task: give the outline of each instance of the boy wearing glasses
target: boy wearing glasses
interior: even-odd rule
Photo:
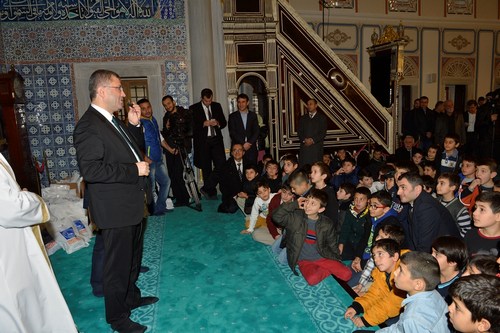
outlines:
[[[353,276],[349,282],[352,282],[351,286],[355,286],[359,279],[362,268],[370,258],[371,254],[371,247],[374,241],[374,238],[378,235],[379,229],[385,225],[390,224],[400,226],[400,224],[397,218],[397,212],[391,208],[392,201],[391,196],[387,191],[378,191],[373,194],[369,200],[368,208],[371,219],[371,228],[366,231],[360,242],[360,247],[363,246],[364,250],[360,256],[356,256],[351,263],[351,267],[354,272]]]

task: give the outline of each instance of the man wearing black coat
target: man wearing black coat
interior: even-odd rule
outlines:
[[[406,223],[403,223],[406,239],[410,250],[430,253],[432,244],[435,239],[441,236],[447,235],[460,238],[459,230],[453,218],[447,209],[427,192],[423,191],[423,183],[421,177],[416,173],[407,172],[402,174],[397,180],[398,190],[398,194],[402,203],[409,203],[410,209]]]
[[[190,110],[193,118],[193,153],[194,165],[202,170],[204,180],[209,179],[214,167],[219,170],[226,161],[223,138],[221,130],[226,127],[227,123],[221,104],[213,101],[213,93],[211,89],[206,88],[201,91],[201,101],[190,106]],[[204,186],[201,190],[211,196],[217,195],[215,187],[211,188]]]
[[[141,297],[141,293],[136,284],[139,272],[141,249],[141,235],[145,203],[151,202],[147,195],[149,191],[149,164],[143,160],[143,154],[134,138],[142,135],[140,124],[140,107],[135,105],[129,109],[128,120],[131,125],[128,130],[112,114],[123,108],[124,94],[119,76],[113,72],[105,70],[97,70],[90,76],[89,89],[91,105],[77,124],[74,131],[74,140],[80,172],[85,179],[89,196],[89,208],[93,220],[101,230],[104,247],[104,268],[103,285],[106,319],[113,329],[121,333],[143,332],[148,328],[129,319],[131,309],[157,302],[157,297]]]
[[[242,144],[233,144],[231,148],[231,155],[220,169],[216,169],[206,181],[204,187],[215,188],[216,183],[219,183],[219,187],[222,194],[222,202],[218,208],[218,212],[225,213],[235,213],[239,209],[236,201],[234,198],[238,193],[242,191],[243,181],[245,178],[244,169],[245,171],[246,163],[243,157],[245,153]]]

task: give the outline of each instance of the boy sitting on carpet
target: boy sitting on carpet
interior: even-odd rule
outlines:
[[[400,250],[400,246],[395,240],[389,239],[380,239],[374,243],[372,250],[372,254],[377,268],[371,273],[374,281],[366,293],[362,296],[355,298],[353,303],[346,311],[344,317],[352,320],[357,327],[374,326],[378,325],[398,316],[405,293],[394,286],[394,273],[399,266]],[[364,314],[361,316],[355,316],[360,313]],[[391,324],[390,320],[387,324]]]
[[[408,296],[402,303],[404,310],[397,323],[378,331],[384,333],[426,332],[431,333],[449,333],[447,317],[447,304],[435,289],[439,281],[439,266],[436,259],[429,254],[424,252],[409,252],[401,256],[401,263],[394,275],[396,287],[407,292]]]
[[[251,213],[250,218],[246,219],[245,226],[248,228],[241,231],[241,234],[249,234],[253,232],[255,228],[266,226],[266,219],[268,212],[269,203],[276,193],[271,193],[271,190],[267,182],[263,181],[259,181],[257,184],[257,197],[254,202]]]
[[[326,193],[315,188],[311,188],[307,198],[302,197],[293,202],[281,204],[273,214],[273,220],[276,224],[281,225],[286,229],[287,237],[287,261],[294,274],[298,275],[295,268],[298,263],[299,269],[309,285],[315,285],[317,284],[332,274],[342,280],[347,281],[351,278],[351,270],[341,262],[336,237],[335,227],[330,219],[321,214],[325,209],[328,198]]]

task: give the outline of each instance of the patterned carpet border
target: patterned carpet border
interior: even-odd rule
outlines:
[[[343,316],[346,309],[352,302],[351,298],[333,278],[328,278],[317,285],[312,287],[307,284],[303,277],[294,275],[288,266],[282,264],[277,261],[270,247],[267,247],[267,252],[273,262],[294,293],[296,297],[305,309],[317,328],[317,332],[322,333],[329,333],[333,332],[338,333],[350,333],[357,328],[350,320],[346,320]]]
[[[144,246],[142,264],[150,268],[148,272],[139,274],[138,287],[140,288],[142,296],[159,296],[160,277],[162,258],[162,252],[165,224],[163,217],[149,217],[144,238]],[[154,332],[159,305],[152,305],[135,309],[132,313],[131,319],[149,327],[149,331]]]

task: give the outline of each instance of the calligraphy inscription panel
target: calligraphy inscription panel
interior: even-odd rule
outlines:
[[[157,11],[160,7],[159,0],[70,0],[66,1],[36,0],[6,0],[1,2],[0,15],[0,21],[48,21],[71,20],[115,19],[145,19],[155,17]],[[158,16],[162,18],[167,18],[172,19],[176,12],[161,10]],[[173,6],[174,0],[160,0]]]

